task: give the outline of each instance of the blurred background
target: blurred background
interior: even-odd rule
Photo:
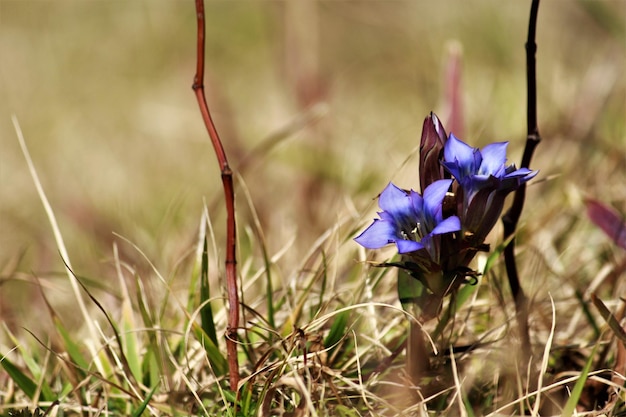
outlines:
[[[416,154],[423,120],[432,109],[447,123],[445,71],[452,53],[460,54],[463,122],[455,133],[474,147],[508,139],[510,160],[519,164],[526,134],[525,43],[530,2],[518,0],[420,1],[207,1],[206,86],[209,104],[236,177],[240,236],[245,236],[255,207],[271,254],[291,244],[281,261],[287,275],[321,235],[346,216],[354,218],[351,227],[365,226],[375,214],[375,198],[390,180],[405,188],[418,187]],[[151,274],[145,259],[119,235],[137,245],[164,275],[186,287],[203,204],[208,206],[220,251],[224,234],[224,213],[219,169],[191,89],[195,67],[196,25],[193,1],[20,1],[0,1],[0,318],[11,327],[37,328],[40,304],[35,275],[54,304],[70,318],[72,307],[63,304],[72,297],[54,239],[19,146],[11,121],[13,113],[19,121],[44,188],[55,211],[76,273],[94,287],[116,296],[112,243],[117,242],[121,259],[145,277]],[[542,172],[530,187],[523,219],[528,235],[550,240],[567,230],[582,230],[573,253],[588,245],[602,245],[607,239],[583,221],[582,196],[591,195],[626,212],[626,77],[626,0],[550,0],[541,3],[537,36],[539,125],[543,138],[531,167]]]

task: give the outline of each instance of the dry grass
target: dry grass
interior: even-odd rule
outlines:
[[[577,415],[624,414],[624,351],[590,300],[594,292],[619,319],[623,312],[625,254],[585,218],[583,198],[590,195],[626,213],[626,100],[625,62],[626,3],[619,1],[551,1],[541,4],[538,35],[539,121],[543,137],[532,165],[541,173],[530,185],[519,234],[518,263],[525,291],[531,298],[532,364],[525,373],[516,366],[517,329],[503,266],[498,259],[433,345],[438,353],[422,385],[412,388],[405,377],[402,346],[410,318],[397,301],[395,272],[369,267],[368,261],[389,259],[393,252],[365,253],[350,239],[374,217],[375,197],[390,180],[409,189],[418,183],[416,149],[423,119],[432,109],[444,117],[442,71],[450,41],[458,41],[463,48],[464,140],[478,147],[495,140],[510,140],[510,159],[519,161],[525,132],[524,43],[529,3],[489,0],[457,2],[302,2],[207,2],[207,85],[209,101],[236,175],[239,230],[239,263],[244,307],[240,350],[243,380],[238,406],[243,415],[564,415],[577,380],[585,382],[578,400]],[[0,112],[6,123],[0,123],[0,320],[0,359],[15,364],[15,371],[0,370],[0,413],[38,405],[53,415],[139,415],[145,409],[145,415],[230,415],[235,399],[225,384],[222,357],[226,314],[222,276],[224,217],[218,172],[191,90],[195,56],[193,3],[155,2],[0,1]],[[36,169],[58,224],[56,242],[9,120],[13,113],[19,120]],[[211,305],[217,337],[217,350],[200,328],[203,305]],[[208,239],[207,271],[210,295],[200,294],[203,237]],[[498,226],[490,240],[495,248],[502,237]],[[87,313],[77,310],[78,298],[86,302]]]

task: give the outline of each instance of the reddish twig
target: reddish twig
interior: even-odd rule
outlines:
[[[227,356],[229,367],[230,389],[236,392],[239,382],[239,370],[237,354],[237,329],[239,325],[239,303],[236,267],[236,232],[234,198],[234,192],[232,172],[228,164],[226,155],[217,131],[211,117],[204,91],[205,16],[203,0],[196,0],[197,28],[197,65],[192,88],[196,96],[201,113],[219,163],[227,213],[227,235],[225,267],[229,306],[229,320],[226,334]]]
[[[539,4],[539,0],[533,0],[531,6],[528,34],[526,46],[527,94],[527,140],[520,167],[528,168],[535,148],[541,140],[538,128],[537,116],[536,55],[536,26]],[[522,342],[522,348],[523,354],[529,357],[531,350],[528,322],[528,300],[520,284],[514,255],[515,245],[515,239],[511,239],[504,252],[506,268],[510,286],[515,303]],[[508,239],[515,232],[523,207],[525,198],[526,184],[522,184],[515,193],[513,203],[502,219],[504,230],[504,240]]]

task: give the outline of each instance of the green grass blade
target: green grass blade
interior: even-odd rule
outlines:
[[[139,343],[135,329],[132,325],[132,320],[129,320],[128,317],[124,317],[122,325],[123,327],[122,339],[124,346],[125,353],[129,368],[136,381],[142,381],[142,368],[141,364]],[[126,311],[122,314],[126,315],[129,311]]]
[[[194,324],[194,331],[198,340],[202,343],[207,354],[209,360],[216,375],[220,376],[225,375],[228,371],[228,364],[225,358],[217,345],[213,341],[210,337],[208,337],[201,327]]]
[[[27,397],[34,400],[34,397],[37,391],[37,386],[36,382],[26,375],[7,358],[3,355],[0,359],[0,365],[2,366],[9,376],[24,393]]]
[[[487,274],[493,266],[498,258],[500,257],[506,247],[514,237],[516,235],[512,235],[504,241],[498,245],[488,257],[483,270],[482,273],[483,276]]]
[[[600,337],[601,331],[599,326],[596,321],[596,320],[589,307],[589,305],[585,298],[584,292],[576,288],[575,291],[575,295],[581,307],[583,313],[589,324],[593,330],[594,334],[594,339],[598,339]]]
[[[146,352],[143,356],[142,370],[144,370],[143,375],[143,383],[149,386],[153,386],[159,382],[161,376],[165,373],[162,349],[159,342],[160,339],[155,331],[148,331],[147,336],[148,340],[146,348]],[[147,303],[147,297],[140,279],[136,279],[136,295],[139,312],[146,329],[154,329],[159,327],[155,325]]]
[[[127,378],[134,378],[134,375],[130,368],[127,356],[126,355],[124,345],[118,326],[111,316],[101,303],[81,281],[75,276],[75,280],[104,316],[111,329],[113,332],[115,340],[119,349],[119,358],[125,374]],[[73,273],[68,264],[66,267]]]
[[[471,403],[468,397],[464,395],[463,398],[463,402],[464,408],[466,412],[468,417],[475,417],[474,411]]]
[[[574,413],[574,412],[582,394],[584,386],[588,378],[588,375],[591,368],[596,351],[599,345],[597,343],[593,349],[585,365],[581,371],[581,373],[562,412],[561,417],[571,417]]]
[[[151,399],[159,386],[158,384],[153,387],[137,410],[133,411],[132,417],[137,417],[141,416],[147,407],[148,404]]]
[[[345,335],[346,333],[347,324],[350,313],[350,310],[345,310],[336,315],[335,319],[327,336],[324,340],[324,346],[332,351],[336,348],[337,345]]]
[[[319,294],[319,300],[316,307],[311,311],[316,312],[321,312],[325,302],[324,299],[326,293],[326,289],[328,277],[327,272],[328,262],[325,251],[321,251],[322,262],[321,269],[321,280]]]
[[[147,378],[150,385],[151,387],[159,383],[162,375],[163,375],[162,367],[160,363],[157,358],[159,357],[157,352],[158,346],[149,346],[145,356],[144,357],[144,362],[143,366],[145,370],[144,377],[144,382],[145,384]],[[148,377],[146,378],[146,372]]]
[[[43,287],[39,286],[41,292],[41,296],[44,301],[50,317],[58,333],[61,337],[64,343],[65,350],[69,355],[70,358],[76,366],[76,370],[79,374],[80,378],[84,378],[86,376],[86,372],[89,368],[89,362],[83,355],[79,347],[65,327],[55,310],[49,302],[45,294],[41,289]]]
[[[200,303],[203,304],[200,312],[202,327],[203,331],[211,340],[216,347],[218,344],[215,327],[213,315],[210,302],[207,301],[210,299],[210,293],[208,273],[208,245],[206,237],[204,238],[201,267],[201,292]]]
[[[89,369],[89,362],[86,360],[77,344],[74,341],[72,337],[67,330],[59,320],[55,318],[54,322],[58,333],[59,333],[64,343],[64,347],[69,356],[74,363],[78,366],[80,374],[84,377],[85,375],[84,369],[85,370]]]
[[[142,381],[142,370],[140,352],[142,350],[136,329],[135,321],[135,317],[127,285],[122,270],[117,248],[115,244],[113,248],[116,269],[122,296],[121,315],[121,322],[122,332],[121,334],[123,346],[119,348],[125,350],[125,354],[129,369],[136,381]]]
[[[55,399],[55,397],[51,388],[45,380],[45,364],[46,360],[43,360],[32,355],[30,350],[25,348],[10,331],[9,329],[5,327],[6,333],[16,346],[20,356],[32,376],[34,381],[40,381],[37,386],[41,393],[41,398],[45,401],[51,401]],[[35,334],[34,334],[27,329],[24,329],[35,338],[39,344],[49,350],[45,343],[38,339]]]
[[[262,246],[263,254],[263,260],[265,268],[266,274],[266,282],[267,314],[267,321],[271,328],[275,328],[275,318],[274,293],[272,281],[271,261],[268,252],[263,242]]]

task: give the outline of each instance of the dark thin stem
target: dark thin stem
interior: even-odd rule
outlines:
[[[539,0],[533,0],[530,13],[528,35],[526,44],[527,96],[527,138],[522,160],[521,167],[529,167],[535,148],[541,140],[538,128],[537,117],[536,55],[536,27],[539,4]],[[527,357],[531,354],[531,349],[528,322],[528,300],[520,284],[515,258],[515,239],[511,239],[504,252],[506,269],[512,294],[515,301],[519,329],[522,340],[522,352]],[[526,185],[522,184],[515,193],[512,206],[502,218],[504,229],[504,241],[514,234],[524,205]]]
[[[239,383],[239,368],[237,354],[237,329],[239,325],[239,300],[236,267],[236,233],[233,180],[232,175],[223,146],[211,117],[207,103],[204,90],[205,31],[205,16],[203,0],[195,0],[197,19],[197,60],[196,71],[192,88],[196,96],[201,113],[219,163],[227,213],[227,227],[225,268],[227,289],[229,305],[229,318],[226,336],[227,356],[229,367],[229,380],[231,390],[236,391]]]

